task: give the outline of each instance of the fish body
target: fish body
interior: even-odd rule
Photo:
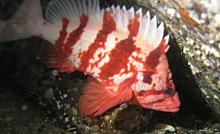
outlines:
[[[103,113],[109,109],[115,106],[125,102],[133,103],[141,106],[145,108],[168,112],[175,112],[179,110],[180,102],[172,80],[172,75],[168,65],[166,54],[168,47],[169,36],[164,37],[164,27],[162,22],[158,27],[156,16],[151,19],[149,11],[144,16],[141,9],[135,11],[131,7],[128,11],[126,7],[114,6],[104,9],[100,9],[98,0],[52,0],[46,9],[44,20],[42,16],[40,4],[38,0],[26,0],[12,19],[8,21],[2,32],[9,31],[6,35],[1,34],[0,42],[26,38],[32,36],[36,36],[41,37],[52,44],[45,44],[44,53],[44,59],[48,67],[55,69],[61,72],[72,72],[77,70],[88,74],[91,78],[84,88],[79,100],[80,104],[79,109],[83,114],[95,116]],[[32,18],[21,19],[25,10],[28,6],[34,9],[28,17]],[[19,32],[12,28],[12,25],[18,25],[23,29]],[[16,23],[14,20],[21,20]]]

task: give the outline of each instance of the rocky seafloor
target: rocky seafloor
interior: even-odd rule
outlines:
[[[182,105],[179,113],[166,113],[150,111],[136,106],[124,104],[110,110],[102,116],[93,118],[82,116],[78,110],[78,100],[81,90],[87,81],[87,77],[83,73],[77,72],[69,74],[58,73],[54,70],[48,69],[41,60],[41,55],[42,47],[46,42],[39,38],[34,37],[29,39],[0,44],[0,134],[58,134],[62,133],[67,134],[75,133],[84,134],[91,134],[95,133],[108,134],[125,134],[129,133],[133,134],[164,133],[192,134],[196,133],[207,134],[220,134],[220,125],[219,120],[220,116],[219,99],[220,95],[219,64],[220,60],[219,53],[220,48],[219,44],[220,22],[218,15],[220,6],[213,1],[207,4],[208,0],[201,1],[191,0],[182,1],[160,0],[155,1],[151,0],[147,1],[137,0],[110,0],[101,2],[102,6],[106,6],[117,3],[122,5],[138,7],[142,7],[144,11],[149,10],[165,23],[167,32],[171,34],[170,49],[168,52],[168,58],[176,86],[181,98]],[[0,0],[0,15],[1,19],[7,19],[14,13],[23,0]],[[49,1],[42,1],[43,8]],[[188,14],[184,14],[185,10]]]

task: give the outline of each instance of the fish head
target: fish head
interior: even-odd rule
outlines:
[[[157,66],[155,71],[149,71],[149,70],[137,72],[136,77],[135,83],[133,85],[134,97],[134,101],[138,104],[145,108],[151,109],[159,111],[170,112],[177,112],[179,109],[180,105],[180,101],[177,93],[172,78],[172,74],[169,68],[168,67],[168,63],[165,55],[160,56],[160,61]]]

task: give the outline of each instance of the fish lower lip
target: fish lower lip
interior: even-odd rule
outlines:
[[[179,108],[170,108],[172,109],[167,109],[167,111],[165,109],[165,112],[177,112],[179,111]]]
[[[179,111],[180,104],[178,103],[179,104],[171,105],[166,105],[168,106],[164,105],[155,105],[151,106],[155,108],[152,108],[156,110],[158,109],[159,111],[170,112],[175,112]]]
[[[167,108],[168,112],[175,112],[179,111],[179,109],[180,105],[178,104],[179,105],[168,106]]]
[[[179,111],[179,107],[167,107],[163,109],[159,109],[159,111],[170,112],[178,112]]]

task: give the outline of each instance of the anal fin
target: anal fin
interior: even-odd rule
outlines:
[[[112,91],[112,90],[93,79],[88,82],[88,83],[84,88],[83,93],[80,97],[79,104],[79,108],[81,113],[88,116],[97,116],[102,114],[106,111],[115,106],[124,102],[125,102],[129,101],[132,97],[132,90],[128,89],[118,89],[118,91]]]

